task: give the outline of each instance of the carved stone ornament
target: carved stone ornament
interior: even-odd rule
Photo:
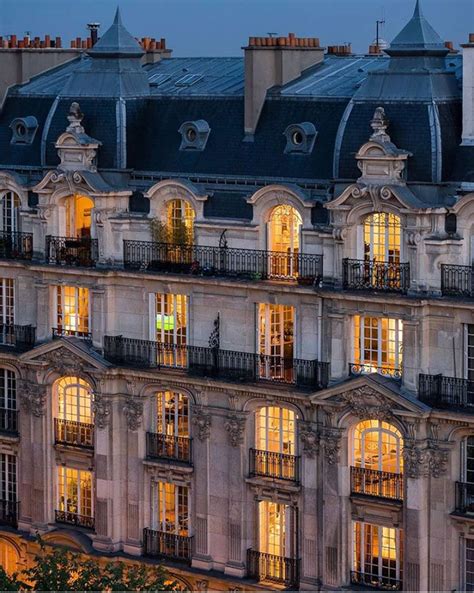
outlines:
[[[324,457],[328,465],[336,465],[339,461],[339,456],[341,445],[340,446],[341,438],[341,433],[340,429],[334,428],[327,428],[327,427],[323,429],[321,436],[321,441],[323,448],[324,453]]]
[[[105,396],[99,393],[95,393],[93,396],[92,405],[92,410],[97,428],[102,429],[106,428],[109,423],[111,412],[111,403],[107,400]]]
[[[210,435],[211,418],[210,414],[206,412],[201,408],[197,408],[194,412],[192,420],[193,425],[197,427],[197,436],[200,441],[204,441],[208,439]]]
[[[303,452],[307,457],[312,459],[319,453],[320,445],[320,438],[318,433],[312,428],[311,423],[307,422],[299,422],[299,432],[302,444],[303,444]]]
[[[362,419],[374,419],[384,421],[390,421],[393,417],[393,403],[371,387],[367,386],[363,386],[343,393],[341,397],[342,401],[346,404],[353,414]]]
[[[45,413],[45,409],[47,389],[47,385],[38,384],[27,380],[20,380],[18,385],[19,389],[19,395],[22,408],[28,413],[30,413],[36,417],[42,417]]]
[[[372,201],[373,208],[375,212],[381,212],[384,206],[383,202],[392,199],[393,193],[390,188],[384,185],[380,185],[372,184],[368,185],[360,184],[356,184],[352,190],[351,195],[356,199],[360,199],[368,196]],[[358,164],[359,168],[362,168],[362,163]]]
[[[73,133],[79,134],[83,134],[85,130],[82,125],[82,121],[84,117],[83,113],[81,111],[80,106],[78,102],[73,102],[70,107],[69,113],[67,117],[69,124],[66,131]]]
[[[430,476],[436,478],[446,474],[449,455],[449,450],[441,446],[438,442],[430,440],[426,441],[418,441],[406,439],[403,451],[404,467],[404,473],[410,478],[416,479],[422,477],[426,477]]]
[[[230,443],[232,447],[236,447],[244,442],[244,437],[246,418],[235,414],[227,416],[224,426],[228,433],[230,439]]]
[[[46,354],[43,359],[49,363],[51,368],[57,371],[61,374],[71,374],[84,372],[85,366],[84,361],[79,357],[66,348],[58,348]]]
[[[207,592],[209,587],[209,581],[207,580],[197,580],[196,583],[196,590],[198,591]]]
[[[371,126],[373,133],[369,139],[382,142],[391,142],[390,136],[386,133],[390,123],[386,115],[385,111],[383,107],[377,107],[374,114],[373,118],[371,122]]]
[[[122,410],[125,415],[127,419],[127,425],[130,431],[137,431],[140,426],[143,413],[143,402],[138,398],[132,396],[128,396]]]

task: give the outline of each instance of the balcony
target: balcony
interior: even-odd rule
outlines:
[[[441,264],[441,291],[444,296],[452,296],[459,297],[474,298],[474,266],[466,266]]]
[[[9,434],[14,436],[18,436],[18,410],[8,409],[1,408],[0,411],[0,433]]]
[[[375,470],[358,467],[351,467],[351,494],[370,496],[394,500],[402,501],[404,497],[404,479],[402,474]]]
[[[55,510],[55,521],[56,523],[72,525],[74,526],[93,530],[95,526],[95,522],[94,517],[87,516],[83,515],[73,512],[61,510]]]
[[[351,583],[363,587],[367,587],[379,590],[392,591],[398,591],[402,589],[402,581],[396,579],[388,574],[391,572],[389,568],[385,568],[383,572],[387,572],[387,576],[375,574],[371,574],[370,572],[352,571],[351,574]],[[379,559],[374,557],[373,562],[374,567],[378,566]]]
[[[192,464],[192,440],[188,437],[184,437],[148,432],[146,435],[146,454],[148,459],[160,459],[188,464]]]
[[[298,483],[300,482],[300,457],[292,455],[261,450],[249,449],[249,473],[251,477],[259,476],[292,481]]]
[[[349,363],[349,375],[354,376],[367,375],[376,373],[378,374],[398,381],[402,379],[402,368],[387,364],[378,365],[369,361],[365,361],[366,362]]]
[[[440,374],[435,375],[419,374],[419,399],[425,403],[435,408],[457,410],[474,413],[474,382],[459,378],[447,377]]]
[[[161,369],[169,368],[183,370],[190,375],[241,382],[267,381],[273,383],[294,385],[302,389],[320,390],[327,386],[329,379],[329,363],[297,359],[288,359],[251,353],[238,352],[195,346],[180,346],[150,341],[132,339],[121,336],[104,336],[104,357],[110,362],[120,366]]]
[[[176,534],[144,528],[143,535],[144,555],[150,557],[166,558],[172,560],[190,562],[192,554],[192,546],[193,538],[189,536],[178,535]]]
[[[7,500],[0,500],[0,525],[7,525],[16,528],[18,520],[19,514],[20,502]]]
[[[53,340],[58,338],[65,337],[76,337],[83,340],[88,342],[92,342],[92,333],[87,331],[74,330],[70,329],[63,328],[52,328],[52,336]]]
[[[0,259],[17,260],[31,260],[33,253],[33,237],[32,233],[11,232],[5,231],[0,231]]]
[[[456,482],[456,507],[455,509],[456,513],[465,514],[474,514],[474,483]]]
[[[88,449],[94,449],[94,424],[73,421],[54,418],[54,424],[55,444],[78,447]]]
[[[190,245],[177,245],[166,243],[131,241],[125,240],[124,245],[124,266],[129,269],[167,273],[231,278],[248,281],[273,280],[294,281],[306,285],[319,284],[322,278],[323,268],[323,255],[291,254],[273,251]]]
[[[26,352],[34,347],[36,340],[36,328],[29,325],[22,326],[11,324],[0,324],[0,347],[4,347],[11,348],[19,352]]]
[[[351,259],[343,259],[343,288],[351,290],[370,290],[405,293],[409,289],[410,283],[410,267],[409,263],[380,262]]]
[[[87,237],[81,238],[46,236],[46,262],[52,265],[57,265],[83,267],[91,268],[95,266],[98,259],[98,240]]]
[[[260,582],[271,582],[284,585],[287,588],[298,588],[300,575],[300,563],[299,559],[287,558],[257,551],[252,549],[247,549],[247,569],[248,577],[255,579]]]

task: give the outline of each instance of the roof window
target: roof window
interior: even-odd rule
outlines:
[[[12,132],[11,144],[32,144],[38,128],[38,120],[33,116],[25,116],[27,117],[14,119],[9,126]]]
[[[297,124],[292,124],[286,128],[284,134],[286,138],[286,144],[284,152],[287,154],[309,154],[312,152],[317,135],[316,127],[310,121]]]
[[[186,75],[182,77],[175,82],[175,86],[182,87],[189,87],[195,84],[203,78],[203,74],[186,74]]]
[[[197,120],[195,121],[189,121],[182,124],[178,130],[181,135],[181,140],[180,151],[204,151],[211,130],[208,123],[204,120]]]

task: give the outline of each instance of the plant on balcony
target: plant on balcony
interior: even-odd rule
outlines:
[[[193,241],[192,233],[185,225],[184,221],[175,221],[172,227],[157,218],[155,218],[150,221],[150,226],[152,237],[155,242],[173,245],[192,245]]]

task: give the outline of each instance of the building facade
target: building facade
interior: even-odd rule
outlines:
[[[474,580],[474,37],[454,55],[426,20],[417,1],[414,15],[382,56],[326,55],[315,38],[250,38],[244,58],[174,58],[142,66],[142,50],[119,18],[86,55],[9,90],[0,117],[0,342],[0,524],[0,562],[10,571],[29,563],[37,532],[48,542],[65,544],[81,551],[165,565],[188,589],[236,591],[275,588],[326,590],[355,587],[418,591],[472,590]]]

